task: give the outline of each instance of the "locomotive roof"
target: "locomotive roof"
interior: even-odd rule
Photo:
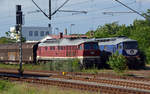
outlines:
[[[62,46],[69,45],[67,46],[73,45],[77,45],[88,42],[97,42],[90,39],[70,39],[64,38],[62,39],[51,39],[39,44],[39,46]]]
[[[97,40],[99,43],[99,45],[114,45],[118,44],[122,42],[135,42],[137,41],[126,37],[115,37],[113,38],[98,38],[94,40]]]

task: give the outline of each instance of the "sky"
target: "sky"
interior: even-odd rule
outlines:
[[[15,14],[16,10],[16,5],[18,4],[22,5],[22,10],[25,16],[24,15],[25,20],[25,24],[22,26],[32,26],[47,27],[50,23],[52,26],[53,33],[63,32],[66,27],[69,33],[85,33],[89,31],[90,30],[96,30],[98,27],[108,23],[117,22],[121,25],[121,24],[125,24],[128,25],[132,24],[135,19],[145,19],[140,16],[134,13],[126,13],[104,14],[104,12],[127,12],[131,11],[114,0],[71,0],[61,9],[64,10],[68,10],[87,11],[87,14],[79,13],[73,13],[75,14],[70,13],[58,12],[53,16],[51,21],[46,18],[41,12],[35,13],[31,12],[37,10],[37,7],[33,4],[31,0],[0,0],[0,36],[5,36],[5,32],[9,31],[9,27],[15,26],[16,20]],[[146,12],[148,8],[149,10],[150,8],[150,0],[119,0],[123,3],[136,10],[141,13]],[[47,13],[48,13],[48,0],[33,0]],[[66,1],[67,0],[52,0],[52,12],[56,10],[62,3]]]

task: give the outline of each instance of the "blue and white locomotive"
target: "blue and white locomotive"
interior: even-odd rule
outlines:
[[[119,52],[119,54],[122,54],[124,56],[128,56],[126,57],[131,56],[138,56],[139,52],[138,48],[138,44],[136,40],[133,40],[126,37],[116,37],[112,38],[97,38],[94,40],[98,41],[99,45],[99,49],[102,51],[104,51],[112,54],[113,53]]]
[[[98,41],[100,52],[101,50],[101,56],[100,54],[101,60],[103,63],[104,66],[106,62],[111,54],[113,54],[117,52],[120,54],[121,54],[127,58],[127,64],[130,69],[137,69],[141,68],[145,66],[145,57],[143,53],[142,54],[138,48],[138,44],[136,40],[130,39],[126,37],[115,37],[111,38],[97,38],[94,40]]]

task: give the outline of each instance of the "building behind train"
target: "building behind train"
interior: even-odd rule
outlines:
[[[23,39],[24,37],[26,41],[29,42],[37,42],[44,38],[45,37],[49,35],[52,35],[52,28],[50,26],[46,27],[42,27],[28,26],[24,26],[22,27],[22,31]],[[16,31],[15,25],[14,27],[10,27],[10,38],[13,39],[19,40],[19,33],[17,32]]]

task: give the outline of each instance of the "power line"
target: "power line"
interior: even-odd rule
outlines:
[[[107,7],[95,10],[89,10],[86,12],[90,13],[99,11],[107,9],[111,9],[116,7],[120,7],[122,5],[119,5],[115,6]],[[31,14],[29,13],[32,12],[30,13],[34,12],[32,13],[37,12],[37,13],[41,11],[40,10],[37,10],[28,12],[26,12],[25,15],[27,14]],[[135,2],[136,1],[129,3],[125,3],[129,5],[130,4],[134,4]],[[10,15],[8,16],[7,17],[14,17],[16,15]],[[89,0],[85,1],[82,2],[88,2]],[[4,18],[7,16],[4,17],[0,17],[1,18],[3,19]],[[49,9],[47,9],[42,10],[45,11]],[[66,4],[66,6],[67,6],[67,5]],[[29,7],[28,6],[28,8],[29,8]]]
[[[48,19],[51,20],[51,16],[55,15],[65,4],[67,4],[70,0],[66,0],[60,7],[57,8],[53,13],[51,13],[51,0],[49,0],[49,15],[46,14],[38,5],[34,0],[31,1],[34,3],[34,5],[40,10],[40,12],[42,12],[44,16],[47,17]],[[39,12],[39,11],[38,11]]]
[[[71,6],[71,7],[75,5],[77,5],[84,4],[89,2],[89,0],[85,0],[87,1],[77,2],[79,3],[69,4],[65,6],[67,7]]]
[[[87,20],[90,21],[91,20],[90,17],[84,18],[86,17],[81,17],[83,18],[77,19],[66,21],[54,22],[54,20],[52,20],[52,24],[61,24],[73,22],[85,22],[86,24]],[[103,17],[95,16],[95,18],[94,16],[92,20],[96,20],[100,19],[105,20],[105,18],[111,17],[113,16],[107,16]],[[36,20],[32,22],[39,21],[41,19],[37,20]],[[69,19],[69,18],[68,17],[68,19]]]
[[[128,12],[101,12],[105,15],[112,15],[113,16],[115,14],[124,14],[135,13],[135,12],[130,11]]]
[[[96,12],[102,10],[115,8],[122,6],[120,5],[115,5],[113,6],[107,7],[99,9],[95,11],[96,10],[91,10],[87,12]],[[137,3],[135,2],[134,0],[133,2],[127,3],[125,4],[129,5]]]
[[[69,20],[69,17],[72,17],[76,15],[71,15],[73,16],[66,16],[60,17],[56,17],[58,21],[58,18],[62,19],[61,18],[65,19],[63,18],[68,18]],[[98,17],[91,16],[94,18],[92,19],[98,18],[98,19],[103,18],[97,15]],[[32,18],[32,22],[39,21],[40,20],[41,21],[43,19],[36,20],[38,19],[33,20]],[[92,20],[88,18],[92,18],[90,17],[86,17],[86,21],[87,20]],[[82,17],[83,18],[85,18],[85,17],[86,16]],[[78,19],[81,20],[82,22],[82,19]],[[54,18],[55,18],[55,17],[54,16]],[[7,20],[7,19],[6,18],[6,20]]]
[[[125,7],[129,9],[139,15],[145,18],[146,19],[148,18],[146,17],[137,11],[131,8],[125,4],[118,0],[114,0],[119,3]]]
[[[97,15],[99,10],[102,14],[101,10],[107,9],[111,9],[115,7],[120,7],[122,5],[118,5],[116,6],[108,7],[102,8],[98,10],[94,11],[95,10],[88,11],[88,14],[92,13],[97,13]],[[134,4],[135,2],[136,1],[129,3],[125,3],[128,4]],[[60,17],[64,18],[64,16],[62,17],[63,16],[59,17],[55,17],[58,18],[62,18]],[[66,16],[69,17],[71,16]],[[91,14],[91,15],[92,15],[93,14]]]
[[[60,16],[61,19],[63,17],[64,18],[64,17],[63,15],[61,18]],[[105,9],[108,8],[107,6]],[[58,17],[55,18],[59,18],[60,17]],[[68,17],[68,16],[67,15],[67,17]],[[69,17],[70,17],[70,16],[69,15]]]
[[[52,16],[58,12],[65,4],[69,2],[69,0],[66,0],[61,6],[54,11],[51,15]]]
[[[31,1],[34,3],[34,4],[44,15],[46,17],[49,19],[50,19],[48,15],[38,6],[34,0]]]

